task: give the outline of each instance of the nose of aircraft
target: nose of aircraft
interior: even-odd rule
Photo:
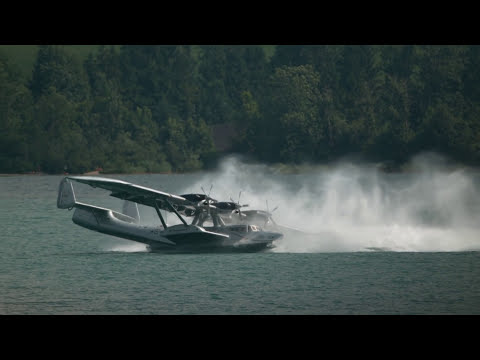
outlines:
[[[283,234],[282,233],[270,232],[269,234],[269,238],[273,241],[279,239],[283,237]]]

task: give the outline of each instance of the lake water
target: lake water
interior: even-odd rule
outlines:
[[[480,182],[477,172],[434,165],[421,158],[408,174],[383,174],[373,166],[344,164],[303,174],[281,174],[259,165],[247,165],[235,160],[226,161],[216,172],[184,175],[116,175],[111,177],[172,193],[201,192],[202,186],[212,197],[222,200],[237,199],[251,208],[274,210],[274,218],[278,223],[300,229],[309,235],[280,239],[271,252],[247,254],[163,254],[148,252],[143,245],[94,232],[75,225],[71,220],[74,211],[56,209],[57,188],[63,176],[0,176],[0,314],[316,314],[480,314]],[[121,210],[121,201],[108,196],[109,192],[74,183],[78,201]],[[154,209],[140,207],[142,221],[158,223]]]

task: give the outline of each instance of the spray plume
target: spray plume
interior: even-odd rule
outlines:
[[[219,200],[228,199],[242,190],[242,200],[250,204],[249,209],[266,210],[266,200],[272,209],[278,206],[273,217],[277,223],[302,230],[305,234],[285,237],[277,242],[275,252],[314,252],[379,250],[392,251],[480,251],[480,193],[476,174],[463,169],[449,167],[443,158],[434,154],[423,154],[413,159],[408,167],[409,172],[390,174],[383,173],[376,164],[361,164],[343,161],[328,167],[319,167],[302,174],[286,174],[277,172],[274,168],[259,164],[248,164],[235,157],[226,158],[215,171],[203,174],[185,192],[196,192],[205,184],[214,184],[211,196]]]

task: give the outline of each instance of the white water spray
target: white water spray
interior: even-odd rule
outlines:
[[[417,156],[410,164],[408,173],[396,174],[384,174],[373,164],[361,165],[345,162],[326,168],[321,168],[302,174],[281,174],[264,165],[247,164],[235,158],[226,159],[217,171],[203,175],[184,192],[197,192],[202,187],[214,185],[211,196],[220,200],[235,199],[239,191],[242,190],[242,202],[250,204],[250,209],[266,210],[266,199],[271,209],[278,206],[273,216],[277,223],[299,229],[310,234],[303,236],[287,237],[277,242],[276,252],[364,251],[369,250],[400,251],[480,251],[480,186],[474,182],[479,175],[462,169],[448,167],[441,157],[431,154]]]
[[[125,240],[121,240],[122,242],[125,241],[125,245],[124,243],[119,243],[108,247],[108,251],[117,252],[147,252],[147,246],[141,243],[138,243]],[[116,241],[119,242],[121,241]]]

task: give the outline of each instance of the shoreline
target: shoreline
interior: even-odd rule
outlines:
[[[447,171],[447,172],[464,171],[471,173],[476,173],[480,172],[480,165],[475,165],[458,162],[453,161],[447,158],[434,154],[426,153],[425,155],[412,158],[409,162],[398,164],[388,161],[371,162],[360,159],[352,158],[346,158],[335,161],[322,163],[313,164],[308,162],[295,164],[281,163],[268,163],[264,164],[249,161],[241,162],[241,165],[250,166],[261,166],[265,171],[276,174],[302,174],[323,171],[331,171],[336,169],[345,165],[374,170],[386,174],[403,174],[414,173],[425,169]],[[143,171],[137,172],[113,172],[105,171],[100,167],[95,168],[94,170],[83,173],[70,173],[66,172],[54,173],[48,173],[40,171],[33,171],[21,173],[0,173],[0,177],[23,176],[66,176],[70,175],[75,176],[93,176],[148,175],[180,175],[201,173],[218,171],[222,166],[223,162],[219,162],[215,167],[180,172],[176,171],[150,172]]]
[[[211,171],[213,170],[197,170],[190,172],[143,172],[121,173],[106,173],[95,171],[84,173],[62,173],[52,174],[40,172],[30,173],[0,173],[0,177],[29,176],[97,176],[101,177],[116,176],[150,175],[182,175],[199,173]],[[285,166],[273,166],[269,168],[269,172],[280,174],[289,174],[293,175],[298,174],[306,174],[319,171],[327,171],[334,170],[337,166],[320,165],[316,166],[295,166],[291,167]],[[391,169],[380,166],[370,165],[365,167],[374,168],[381,173],[388,174],[407,174],[415,173],[422,170],[415,167],[408,167],[397,169]],[[480,166],[467,166],[458,164],[458,165],[443,166],[435,167],[438,170],[450,172],[461,171],[465,171],[469,173],[480,173]],[[366,164],[359,164],[358,166],[364,168]]]

